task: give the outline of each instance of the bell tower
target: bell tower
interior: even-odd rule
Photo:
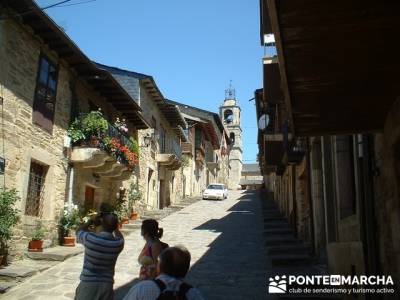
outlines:
[[[239,189],[239,183],[241,178],[242,166],[242,156],[243,152],[242,147],[242,140],[241,117],[241,109],[236,99],[235,90],[230,83],[229,89],[225,90],[225,99],[223,103],[220,107],[220,117],[230,138],[231,142],[229,158],[229,172],[228,189]]]

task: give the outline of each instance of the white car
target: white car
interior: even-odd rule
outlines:
[[[227,198],[228,196],[228,191],[225,185],[224,184],[220,184],[214,183],[216,184],[211,184],[207,186],[207,187],[203,192],[203,199],[217,199],[222,200]]]

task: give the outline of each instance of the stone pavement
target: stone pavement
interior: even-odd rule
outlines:
[[[162,219],[160,223],[164,230],[165,235],[163,240],[171,245],[181,244],[187,247],[192,254],[192,268],[188,277],[188,281],[200,289],[206,299],[267,299],[266,282],[266,272],[269,263],[265,262],[266,257],[263,238],[263,222],[261,206],[254,192],[230,191],[229,199],[222,201],[199,201]],[[73,299],[75,289],[79,282],[79,276],[83,261],[83,254],[68,259],[27,280],[0,297],[0,299],[55,299]],[[137,257],[144,243],[140,235],[140,230],[136,230],[126,237],[125,249],[121,254],[117,262],[115,279],[116,299],[121,299],[137,277],[139,269]]]

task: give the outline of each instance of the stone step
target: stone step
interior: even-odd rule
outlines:
[[[7,282],[20,281],[24,279],[32,276],[40,272],[44,271],[57,264],[59,262],[53,261],[41,261],[33,260],[26,258],[19,261],[14,262],[11,264],[0,269],[0,280],[2,283]]]
[[[17,285],[17,283],[15,282],[0,282],[0,294],[4,294],[5,293],[11,288]]]
[[[276,214],[281,215],[282,213],[277,209],[265,209],[262,211],[264,215],[272,214]]]
[[[271,261],[274,266],[286,266],[303,265],[312,263],[312,260],[310,256],[305,254],[273,254],[275,255],[270,255],[270,257]]]
[[[266,229],[263,231],[263,235],[265,236],[279,234],[289,234],[293,235],[294,233],[294,231],[289,227],[280,227],[276,228],[272,228]]]
[[[287,218],[283,217],[284,216],[276,215],[278,216],[274,216],[264,217],[264,222],[273,221],[287,221]]]
[[[82,245],[78,244],[77,243],[75,247],[71,247],[59,246],[48,248],[43,249],[43,252],[27,252],[25,255],[31,259],[37,260],[58,261],[63,261],[68,258],[83,253],[84,249]]]
[[[287,244],[285,245],[280,245],[267,247],[267,251],[269,255],[278,254],[306,254],[310,253],[310,247],[306,245],[302,244]]]
[[[270,221],[264,222],[264,227],[265,229],[280,228],[290,228],[288,222],[281,220],[282,221],[273,220],[275,221]]]
[[[265,243],[266,247],[272,246],[287,245],[300,244],[301,242],[301,241],[293,237],[279,236],[272,236],[274,237],[269,237],[265,239]]]
[[[136,230],[133,229],[121,228],[119,231],[125,236],[129,235],[130,234]]]
[[[13,265],[11,265],[0,269],[0,279],[4,280],[5,281],[14,279],[19,278],[24,278],[32,276],[41,271],[37,268],[25,266]]]
[[[124,229],[128,229],[132,230],[141,229],[141,222],[137,222],[133,223],[123,224],[122,227]]]

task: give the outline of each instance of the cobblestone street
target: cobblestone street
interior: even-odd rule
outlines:
[[[192,255],[192,268],[187,278],[188,282],[198,287],[207,299],[265,299],[267,294],[266,287],[266,265],[264,258],[262,215],[261,205],[255,193],[231,191],[228,199],[223,201],[199,201],[159,221],[165,232],[163,240],[171,245],[181,244],[187,247]],[[75,289],[79,281],[79,274],[82,267],[83,255],[79,254],[27,280],[0,297],[0,299],[73,299]],[[125,247],[117,262],[115,279],[116,299],[121,299],[135,280],[138,274],[139,268],[137,257],[144,243],[139,230],[135,231],[126,237]]]

